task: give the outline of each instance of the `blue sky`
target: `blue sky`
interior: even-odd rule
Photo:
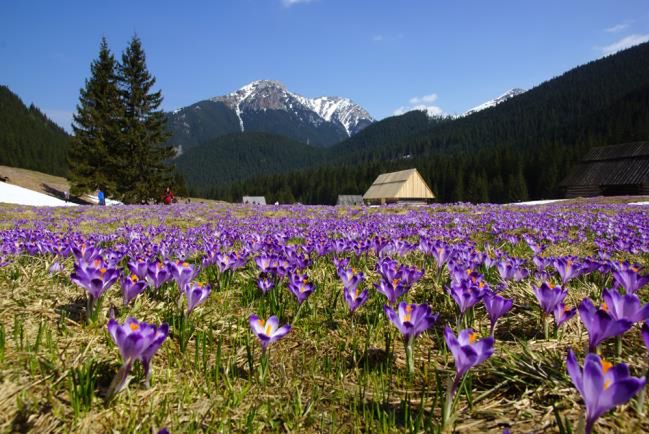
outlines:
[[[649,0],[532,1],[334,0],[271,0],[155,1],[151,0],[63,1],[4,0],[0,4],[0,82],[14,91],[28,104],[33,102],[60,124],[68,124],[102,36],[106,36],[113,52],[120,54],[135,31],[142,40],[149,66],[164,94],[164,109],[171,110],[214,96],[228,93],[255,79],[277,79],[294,92],[310,97],[325,95],[350,97],[379,119],[421,105],[433,113],[461,113],[514,87],[528,89],[571,68],[649,39]]]

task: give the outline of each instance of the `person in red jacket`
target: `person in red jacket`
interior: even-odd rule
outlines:
[[[167,187],[163,196],[163,203],[166,205],[170,205],[172,202],[174,198],[173,192],[171,191],[170,187]]]

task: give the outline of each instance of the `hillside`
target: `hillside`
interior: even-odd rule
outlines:
[[[0,86],[0,164],[31,169],[57,175],[65,175],[67,166],[66,155],[69,144],[70,138],[60,127],[50,120],[37,108],[33,104],[28,107],[7,86]]]
[[[649,135],[649,42],[576,68],[494,107],[461,118],[439,122],[413,133],[399,127],[400,119],[408,119],[406,115],[381,121],[372,126],[373,131],[379,131],[390,123],[391,129],[404,132],[383,138],[380,133],[360,146],[335,146],[336,158],[326,162],[324,167],[267,178],[253,179],[215,192],[219,198],[229,199],[234,189],[272,196],[279,188],[291,191],[296,200],[306,203],[318,203],[302,186],[317,177],[320,203],[333,203],[337,194],[362,193],[380,172],[416,166],[442,202],[462,200],[503,202],[550,197],[557,193],[556,186],[573,163],[592,146],[648,139]]]
[[[298,169],[312,165],[322,158],[323,150],[280,136],[263,133],[238,133],[221,137],[207,142],[184,153],[175,160],[176,167],[183,174],[193,193],[208,194],[212,186],[219,186],[255,176],[266,175]]]

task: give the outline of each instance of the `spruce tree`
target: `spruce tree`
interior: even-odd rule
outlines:
[[[117,187],[118,197],[126,203],[138,203],[149,198],[159,198],[166,186],[171,185],[173,169],[164,162],[174,156],[172,147],[163,147],[162,143],[169,137],[165,126],[166,120],[164,113],[159,109],[162,102],[161,91],[152,91],[156,81],[147,68],[144,50],[138,37],[134,36],[122,56],[118,71],[122,106],[124,111],[121,124],[122,130],[119,152],[114,155],[114,161],[120,168],[118,172],[120,181]]]
[[[115,59],[108,47],[106,39],[102,38],[98,58],[91,63],[91,77],[86,80],[84,88],[80,90],[80,96],[72,127],[75,134],[68,155],[68,162],[71,187],[71,194],[78,195],[102,189],[109,195],[116,191],[116,180],[113,174],[115,169],[111,155],[115,150],[119,140],[120,128],[121,107],[116,76],[116,64]]]

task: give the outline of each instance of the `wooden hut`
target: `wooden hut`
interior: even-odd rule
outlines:
[[[364,205],[363,196],[361,195],[338,195],[336,206],[360,206]]]
[[[243,204],[245,204],[266,205],[266,200],[264,196],[243,196],[242,201]]]
[[[636,142],[630,143],[597,147],[591,149],[560,184],[563,195],[567,198],[597,196],[602,195],[606,196],[625,195],[649,195],[649,142]]]
[[[428,203],[434,199],[434,195],[422,177],[416,169],[410,169],[402,171],[380,174],[364,195],[363,198],[367,203],[374,204],[399,203]]]

